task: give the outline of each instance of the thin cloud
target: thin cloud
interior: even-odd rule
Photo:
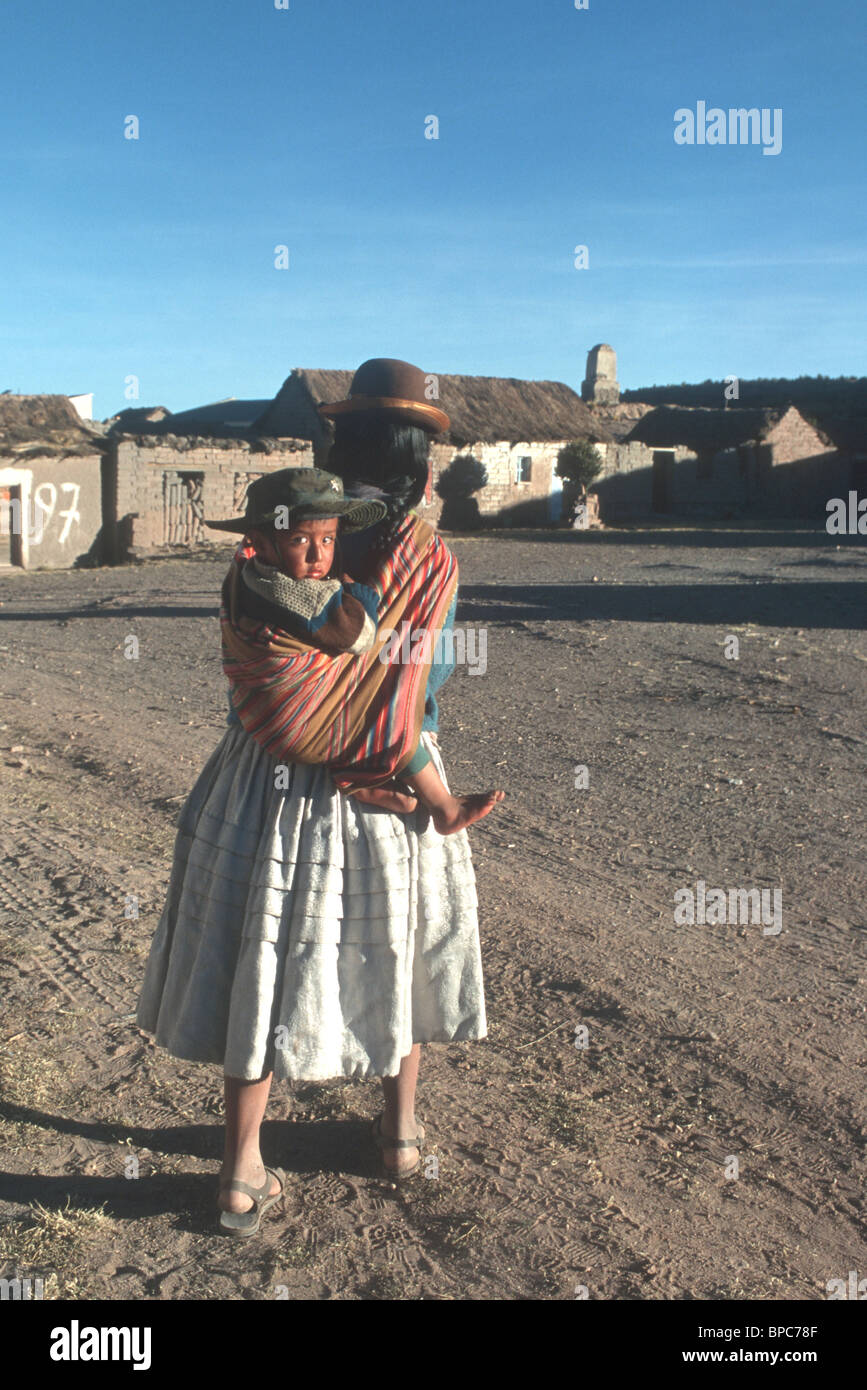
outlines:
[[[751,269],[796,266],[859,265],[867,264],[867,249],[819,248],[809,253],[775,253],[763,255],[752,253],[733,253],[728,255],[682,256],[671,258],[640,257],[610,258],[600,253],[596,261],[597,269],[638,269],[657,268],[677,270],[692,269]]]

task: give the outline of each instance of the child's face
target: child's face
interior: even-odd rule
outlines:
[[[257,531],[253,533],[257,553],[261,559],[296,579],[313,578],[326,578],[332,568],[338,531],[338,520],[334,519],[301,520],[282,530],[275,528],[267,532]]]

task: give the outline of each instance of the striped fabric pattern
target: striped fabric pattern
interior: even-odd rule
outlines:
[[[223,586],[221,612],[223,667],[229,681],[233,706],[245,730],[279,762],[327,764],[338,787],[345,792],[389,781],[411,760],[422,730],[430,652],[418,641],[412,651],[413,660],[379,660],[390,629],[412,635],[423,631],[433,637],[442,628],[458,583],[458,562],[431,525],[410,513],[400,525],[393,546],[366,581],[378,596],[377,636],[370,650],[357,654],[330,654],[310,646],[290,634],[244,615],[237,596],[242,569],[255,553],[248,541],[239,546]]]

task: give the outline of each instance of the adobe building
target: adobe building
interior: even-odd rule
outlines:
[[[225,544],[225,536],[204,526],[204,517],[226,517],[242,513],[248,485],[265,473],[288,467],[313,467],[313,452],[308,440],[286,440],[278,443],[214,437],[135,434],[120,433],[108,437],[106,460],[106,484],[103,496],[105,562],[115,563],[173,547],[194,548]]]
[[[741,517],[826,519],[825,502],[854,484],[859,462],[855,451],[842,448],[838,436],[812,424],[792,405],[778,409],[731,406],[720,408],[678,406],[620,399],[616,354],[609,344],[599,344],[588,353],[582,396],[598,426],[610,436],[610,442],[600,442],[597,449],[604,462],[603,474],[594,485],[603,522],[610,524],[666,516],[733,518]]]
[[[796,409],[692,408],[619,401],[616,355],[608,344],[598,344],[589,352],[581,396],[562,382],[445,374],[430,376],[431,397],[450,415],[450,430],[431,441],[428,486],[419,511],[436,524],[444,512],[436,484],[455,460],[473,458],[486,468],[488,483],[475,496],[483,524],[495,527],[552,525],[562,520],[562,483],[555,472],[559,450],[570,441],[590,440],[604,465],[594,489],[603,523],[638,521],[656,516],[813,518],[825,522],[827,501],[867,477],[867,449],[858,420],[843,440],[812,425]],[[161,406],[129,408],[103,423],[90,421],[90,395],[0,396],[0,565],[64,567],[85,563],[115,563],[158,551],[226,545],[225,537],[204,527],[204,517],[240,514],[250,482],[277,468],[327,466],[333,428],[316,407],[348,396],[353,371],[295,368],[272,399],[224,400],[172,414]]]
[[[318,413],[317,404],[346,397],[354,372],[294,369],[273,400],[226,400],[172,414],[161,406],[127,408],[103,423],[87,421],[88,397],[0,395],[0,506],[10,523],[1,539],[4,563],[24,567],[123,562],[146,554],[226,544],[224,537],[204,526],[204,517],[241,513],[249,484],[264,473],[287,467],[326,466],[332,437],[332,424]],[[563,486],[555,471],[558,450],[572,439],[613,440],[572,389],[562,383],[451,375],[430,378],[452,426],[431,443],[428,485],[419,510],[436,523],[444,506],[435,488],[439,478],[455,459],[472,456],[485,466],[489,483],[477,496],[482,517],[494,526],[543,525],[559,520]],[[34,505],[42,529],[16,525],[16,518],[31,516]]]
[[[475,494],[482,518],[494,526],[536,526],[559,520],[562,503],[562,483],[554,471],[560,447],[573,440],[612,442],[612,437],[572,389],[564,383],[450,374],[431,374],[431,398],[450,416],[450,429],[431,441],[429,483],[419,511],[429,520],[438,521],[444,505],[435,488],[441,475],[457,458],[473,457],[485,466],[488,485]],[[332,436],[330,423],[317,412],[317,405],[347,397],[354,372],[342,370],[295,369],[253,427],[259,433],[277,440],[292,437],[309,439],[317,466],[326,466]]]
[[[825,434],[807,422],[793,405],[786,410],[693,408],[662,406],[646,411],[622,441],[599,449],[605,456],[605,472],[596,485],[603,520],[626,520],[654,516],[813,518],[824,521],[826,500],[844,487],[849,475],[849,463]]]
[[[175,435],[165,428],[174,418],[163,407],[129,409],[107,423],[91,422],[82,412],[90,398],[55,395],[22,396],[0,393],[0,565],[24,568],[68,568],[84,564],[116,563],[159,550],[225,544],[221,535],[204,527],[204,516],[223,516],[242,511],[247,486],[264,473],[288,466],[312,466],[313,454],[309,441],[232,438]]]
[[[77,564],[98,562],[102,541],[102,459],[103,427],[84,418],[69,398],[63,395],[15,395],[7,391],[0,395],[0,566],[68,568]]]
[[[435,492],[435,482],[456,457],[472,456],[485,465],[489,484],[477,494],[481,515],[490,526],[540,526],[561,521],[563,480],[556,475],[558,453],[568,442],[585,440],[595,444],[611,442],[611,437],[572,388],[562,382],[454,375],[440,377],[440,404],[450,417],[451,429],[432,444],[431,453],[437,518],[443,507]]]

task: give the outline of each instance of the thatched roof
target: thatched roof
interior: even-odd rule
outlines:
[[[274,398],[254,423],[253,430],[258,437],[280,439],[292,438],[312,442],[314,446],[326,445],[332,437],[332,424],[319,414],[316,408],[318,403],[338,399],[346,393],[353,374],[345,371],[315,371],[295,368],[289,375]]]
[[[577,393],[564,383],[463,375],[447,375],[439,378],[440,405],[450,417],[451,428],[447,435],[449,442],[459,447],[476,442],[510,441],[549,442],[589,439],[594,442],[610,442],[612,437],[603,424],[596,419]]]
[[[863,455],[867,454],[867,417],[855,417],[843,418],[835,416],[823,415],[820,420],[821,428],[820,432],[831,441],[836,448],[842,452]]]
[[[691,408],[662,406],[647,412],[627,436],[628,442],[638,441],[652,447],[684,447],[699,453],[722,450],[750,442],[760,442],[773,428],[786,412],[767,409],[733,409]]]
[[[450,417],[451,429],[436,439],[460,447],[475,443],[507,441],[547,442],[581,439],[610,443],[612,435],[595,419],[578,394],[564,383],[451,374],[438,375],[439,396],[435,401]],[[290,434],[310,438],[316,422],[311,419],[311,406],[347,398],[354,372],[342,370],[294,369],[271,406],[255,424],[260,433]]]
[[[196,427],[203,435],[215,429],[225,429],[234,432],[248,430],[269,404],[269,400],[228,398],[224,400],[174,413],[170,416],[169,425],[173,432],[180,433]]]
[[[18,458],[40,455],[92,454],[99,451],[104,428],[96,422],[83,421],[67,396],[58,394],[20,395],[5,392],[0,395],[0,455]]]
[[[162,433],[162,422],[170,417],[170,412],[163,406],[128,407],[104,421],[108,431],[112,435],[126,433],[138,434],[143,433]]]
[[[160,406],[129,409],[121,411],[106,422],[111,434],[196,436],[202,438],[251,438],[255,436],[254,422],[271,402],[267,400],[227,398],[223,400],[173,413]]]

